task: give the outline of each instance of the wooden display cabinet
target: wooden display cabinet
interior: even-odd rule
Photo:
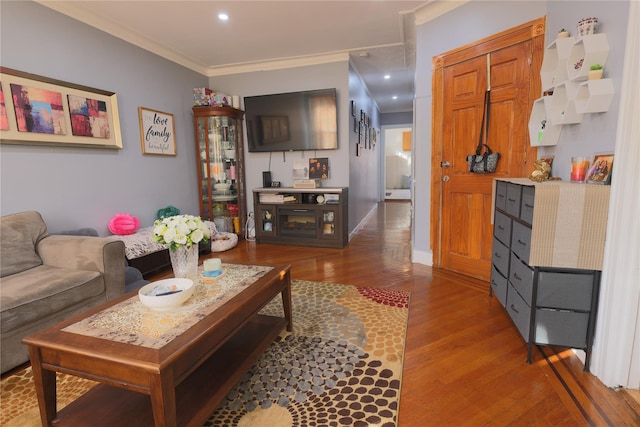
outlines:
[[[198,186],[200,206],[200,216],[205,220],[214,221],[219,231],[235,232],[243,237],[247,216],[244,162],[243,111],[230,107],[221,107],[206,106],[193,108],[194,120],[194,128],[197,148],[198,180]]]

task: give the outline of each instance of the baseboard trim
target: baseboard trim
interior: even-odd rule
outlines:
[[[430,251],[420,251],[413,248],[412,251],[412,262],[414,263],[423,264],[429,266],[433,266],[433,253]]]

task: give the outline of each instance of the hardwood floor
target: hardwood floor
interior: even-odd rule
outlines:
[[[507,425],[600,426],[640,426],[640,414],[633,409],[634,400],[627,393],[609,389],[591,374],[583,372],[581,363],[571,350],[537,347],[532,365],[526,364],[526,346],[505,311],[495,299],[488,296],[488,283],[410,262],[410,205],[406,202],[382,202],[344,250],[259,244],[242,241],[231,251],[210,255],[222,258],[226,263],[292,264],[292,278],[327,282],[410,290],[411,294],[399,420],[399,426],[503,426]]]

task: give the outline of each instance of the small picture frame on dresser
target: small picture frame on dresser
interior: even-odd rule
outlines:
[[[613,166],[614,156],[612,153],[607,153],[603,154],[596,154],[589,170],[587,174],[587,183],[594,184],[607,185],[611,185],[611,175]]]

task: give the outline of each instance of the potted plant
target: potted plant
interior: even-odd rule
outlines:
[[[570,34],[568,34],[570,33],[563,28],[558,32],[557,38],[568,38]]]
[[[590,66],[590,69],[588,75],[588,79],[591,80],[596,80],[602,78],[603,72],[603,66],[599,64],[595,64]]]

